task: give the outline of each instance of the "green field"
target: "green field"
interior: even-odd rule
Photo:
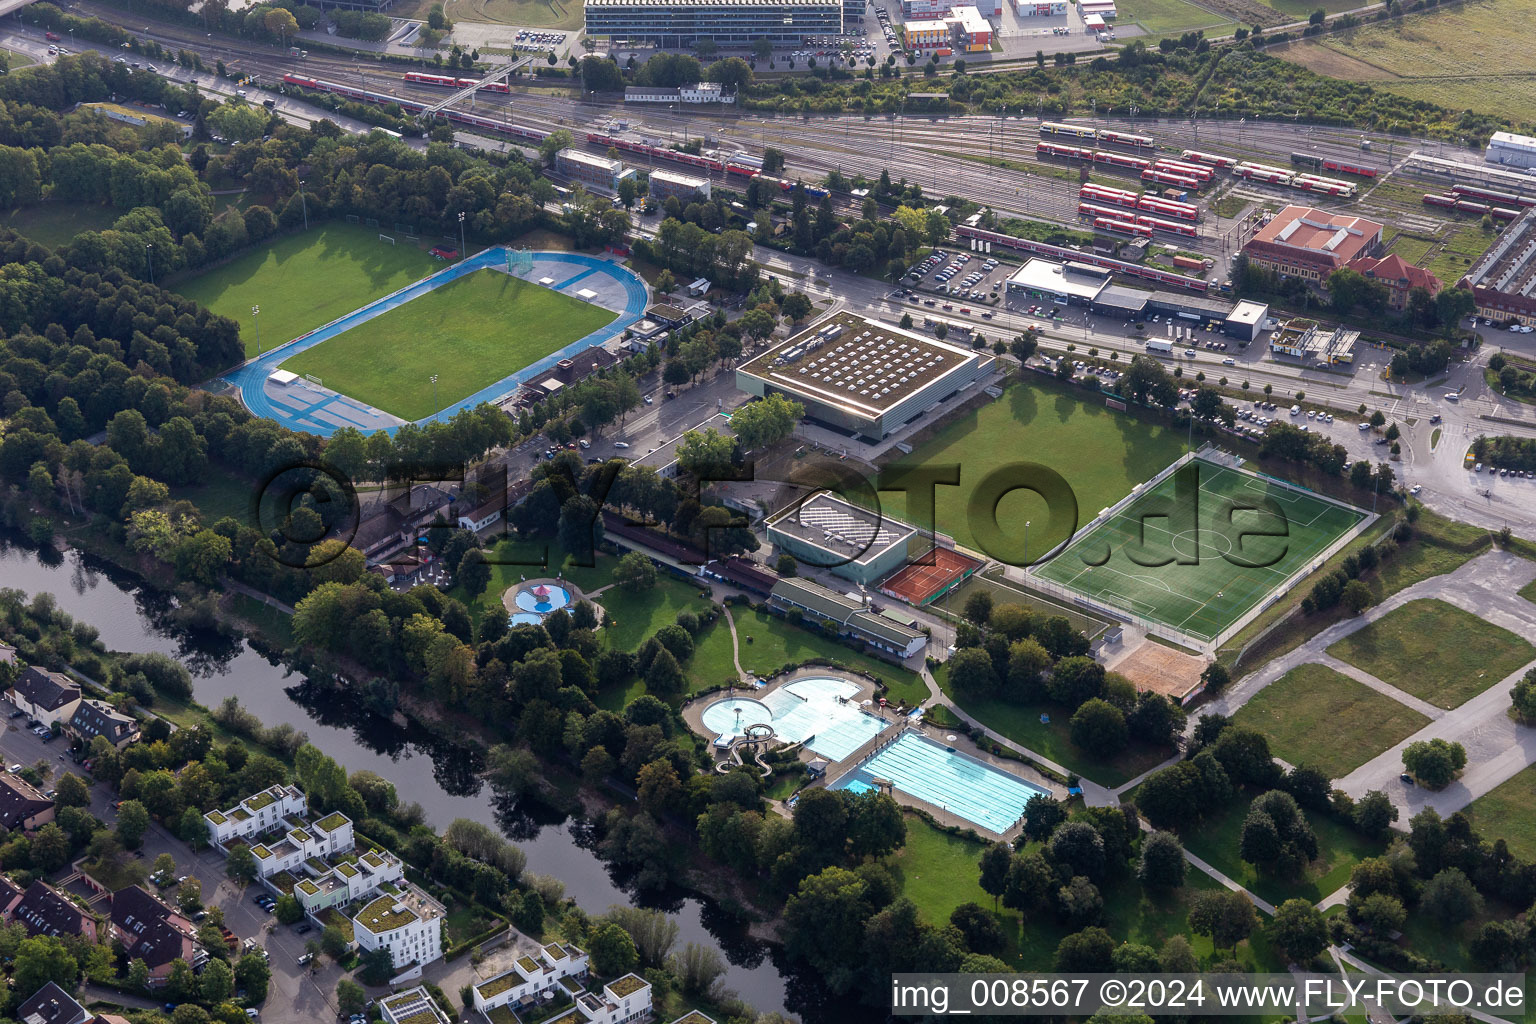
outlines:
[[[257,354],[257,329],[250,312],[258,304],[262,350],[267,351],[422,278],[443,266],[425,251],[400,242],[393,246],[378,242],[378,230],[332,222],[255,249],[223,265],[178,283],[176,291],[239,323],[247,357]]]
[[[1306,764],[1324,771],[1332,779],[1338,779],[1421,728],[1430,721],[1421,714],[1323,665],[1308,664],[1299,666],[1260,691],[1237,711],[1235,721],[1268,735],[1273,754],[1292,764]]]
[[[1436,600],[1415,600],[1404,605],[1330,646],[1329,653],[1437,707],[1453,708],[1500,681],[1536,656],[1536,648],[1516,635],[1449,604]]]
[[[1536,581],[1529,583],[1518,592],[1519,596],[1532,603],[1536,603]]]
[[[853,649],[819,633],[793,625],[785,619],[737,605],[733,610],[740,642],[740,659],[746,671],[765,676],[789,664],[815,658],[835,662],[849,668],[863,671],[882,680],[889,689],[888,698],[915,704],[927,699],[928,691],[916,674],[902,667]]]
[[[1150,37],[1174,36],[1196,29],[1204,29],[1212,36],[1221,34],[1222,30],[1231,28],[1235,23],[1200,7],[1180,0],[1129,0],[1122,6],[1118,6],[1118,24],[1136,23],[1142,26]]]
[[[1526,768],[1471,803],[1466,809],[1474,824],[1489,843],[1499,838],[1506,841],[1512,854],[1526,860],[1536,859],[1536,817],[1531,813],[1536,804],[1536,766]]]
[[[85,203],[61,202],[49,202],[15,208],[0,213],[0,224],[52,249],[56,249],[68,243],[78,234],[89,231],[101,231],[110,228],[126,211],[107,206]]]
[[[481,268],[287,359],[281,366],[293,372],[320,378],[325,386],[408,420],[415,421],[461,400],[614,321],[615,315],[610,311],[492,269]]]
[[[1197,460],[1170,476],[1036,570],[1039,577],[1207,641],[1214,638],[1255,607],[1297,570],[1304,568],[1364,518],[1366,513],[1267,481],[1256,475]]]
[[[936,487],[936,525],[967,548],[981,547],[967,516],[972,487],[993,471],[1027,460],[1041,463],[1064,476],[1076,495],[1079,523],[1052,522],[1040,497],[1020,489],[1005,496],[997,507],[997,521],[1011,523],[1032,522],[1027,545],[1033,557],[1066,540],[1072,527],[1082,525],[1184,452],[1184,432],[1142,422],[1049,384],[1011,384],[1003,397],[958,417],[919,447],[912,459],[928,465],[959,465],[960,487]],[[898,520],[906,517],[905,492],[889,491],[881,493],[882,508]],[[995,557],[1023,554],[1022,536],[1016,536],[1013,551],[987,552]],[[921,529],[935,524],[916,523]]]
[[[1256,790],[1245,790],[1219,813],[1207,815],[1199,827],[1184,837],[1186,847],[1250,891],[1277,905],[1292,897],[1317,902],[1347,882],[1354,867],[1361,860],[1381,853],[1382,846],[1365,838],[1353,828],[1323,813],[1304,812],[1317,837],[1320,856],[1296,879],[1284,879],[1265,874],[1239,857],[1241,831]]]

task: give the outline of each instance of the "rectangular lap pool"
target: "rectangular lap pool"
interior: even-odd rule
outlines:
[[[891,783],[894,788],[1001,836],[1019,820],[1030,797],[1047,791],[967,755],[952,750],[915,731],[907,731],[868,760],[833,783],[833,787],[860,792],[881,780]]]

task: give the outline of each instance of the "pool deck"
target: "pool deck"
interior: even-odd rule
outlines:
[[[896,741],[904,731],[912,730],[943,746],[949,746],[997,770],[1044,790],[1063,803],[1070,798],[1065,787],[1019,761],[992,755],[990,747],[984,749],[962,734],[929,724],[907,723],[899,728],[886,730],[816,782],[815,786],[828,786],[859,768],[880,749]],[[880,786],[880,791],[887,793],[902,807],[923,811],[942,826],[955,826],[972,829],[984,839],[1014,842],[1022,832],[1022,822],[1017,823],[1002,833],[997,833],[957,813],[917,797],[901,789],[890,786]],[[953,742],[946,738],[951,735],[957,737]]]
[[[605,614],[603,607],[586,594],[570,580],[541,577],[519,582],[509,588],[502,594],[502,603],[511,616],[521,613],[530,614],[541,614],[528,612],[517,605],[515,600],[518,593],[541,585],[562,588],[570,594],[570,603],[564,607],[568,608],[578,600],[586,600],[591,604],[600,624]]]
[[[747,697],[761,701],[767,695],[782,687],[803,679],[814,678],[835,678],[845,680],[857,686],[859,691],[852,699],[856,701],[867,699],[878,701],[878,694],[872,681],[861,675],[824,666],[811,665],[798,668],[773,678],[766,686],[759,688],[744,684],[694,696],[682,706],[681,713],[686,723],[694,732],[712,742],[719,734],[704,725],[702,719],[705,710],[717,701],[730,697]],[[880,709],[876,703],[860,709],[892,723],[898,721],[902,716],[892,708]],[[796,752],[803,763],[827,759],[802,746]],[[867,743],[854,752],[856,756],[867,747]],[[836,764],[851,763],[848,757]]]

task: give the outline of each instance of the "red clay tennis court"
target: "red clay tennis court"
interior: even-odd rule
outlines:
[[[915,562],[903,567],[879,585],[882,593],[915,606],[925,605],[980,568],[984,564],[979,560],[945,547],[936,547]]]

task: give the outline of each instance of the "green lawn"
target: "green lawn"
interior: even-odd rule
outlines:
[[[50,202],[15,208],[0,213],[0,224],[52,249],[56,249],[72,240],[78,234],[89,231],[101,231],[110,228],[126,211],[103,205],[69,202]]]
[[[491,582],[483,593],[473,597],[457,584],[448,595],[466,603],[477,626],[486,613],[507,614],[502,599],[504,592],[522,579],[532,579],[560,574],[587,593],[610,583],[618,559],[598,552],[592,566],[580,566],[573,563],[569,555],[555,543],[525,542],[504,538],[486,544],[486,549],[492,572]]]
[[[1067,537],[1070,529],[1087,522],[1101,509],[1115,503],[1184,452],[1184,433],[1142,422],[1042,381],[1011,384],[1002,398],[957,418],[915,452],[912,461],[932,465],[962,466],[960,487],[937,487],[936,510],[937,528],[967,547],[979,547],[967,518],[972,486],[994,470],[1029,458],[1061,473],[1076,494],[1079,522],[1051,521],[1042,498],[1020,489],[1004,496],[996,509],[999,523],[1033,522],[1028,541],[1030,556],[1042,554]],[[905,518],[905,493],[888,491],[881,494],[883,509],[896,518]],[[1019,556],[1023,554],[1022,534],[1017,534]],[[1014,553],[997,551],[995,557]],[[921,529],[935,524],[918,523]]]
[[[6,67],[11,71],[34,65],[36,61],[26,54],[18,51],[4,50],[4,56]]]
[[[285,360],[284,369],[321,378],[326,386],[408,420],[417,420],[459,401],[614,321],[613,312],[492,269],[482,268]]]
[[[1346,883],[1355,865],[1362,859],[1379,854],[1383,847],[1366,839],[1352,828],[1320,813],[1305,812],[1318,840],[1319,856],[1298,880],[1286,880],[1262,874],[1252,865],[1240,859],[1239,852],[1241,829],[1256,791],[1244,791],[1222,811],[1208,815],[1201,825],[1183,838],[1188,849],[1246,888],[1277,906],[1289,898],[1303,898],[1315,903]]]
[[[1511,853],[1525,860],[1536,858],[1536,816],[1531,811],[1536,805],[1536,766],[1526,768],[1487,793],[1473,801],[1466,810],[1481,833],[1489,842],[1503,838],[1507,843]]]
[[[1536,579],[1518,591],[1518,595],[1529,602],[1536,603]]]
[[[1293,764],[1307,764],[1325,771],[1330,778],[1339,778],[1423,727],[1429,721],[1425,716],[1327,667],[1309,663],[1297,667],[1250,699],[1235,715],[1236,721],[1268,735],[1273,754]]]
[[[1438,707],[1455,708],[1536,657],[1536,647],[1512,633],[1449,604],[1435,600],[1419,600],[1408,603],[1331,646],[1328,652]]]
[[[1125,6],[1119,8],[1118,23],[1139,23],[1151,37],[1178,35],[1194,29],[1206,29],[1209,35],[1219,35],[1234,22],[1182,0],[1127,0]]]
[[[391,246],[378,242],[378,231],[344,223],[328,223],[257,248],[217,268],[179,282],[178,292],[239,323],[247,356],[257,354],[257,327],[251,315],[251,307],[260,305],[260,334],[263,352],[321,326],[349,312],[424,277],[443,265],[424,250],[402,243]]]
[[[916,704],[928,697],[927,689],[916,674],[902,667],[859,652],[820,634],[794,625],[783,619],[761,612],[737,606],[733,610],[740,639],[740,656],[743,667],[754,674],[767,675],[787,664],[820,658],[868,673],[883,680],[889,690],[888,697]]]
[[[942,832],[917,816],[907,815],[907,843],[889,861],[902,885],[902,893],[913,900],[925,920],[938,924],[946,923],[955,908],[968,901],[992,909],[993,899],[979,887],[979,861],[984,844]],[[1117,940],[1148,944],[1155,948],[1174,934],[1186,935],[1198,956],[1208,960],[1212,954],[1210,939],[1190,934],[1187,925],[1188,901],[1196,892],[1220,887],[1218,883],[1191,867],[1184,887],[1164,899],[1149,899],[1129,870],[1106,878],[1102,890],[1105,906],[1103,926]],[[997,912],[1008,943],[1002,958],[1019,970],[1050,970],[1058,943],[1074,929],[1059,925],[1051,916],[1032,921],[1022,928],[1019,913],[1002,908]],[[1258,969],[1282,969],[1261,939],[1240,946],[1236,957]]]
[[[1159,764],[1174,754],[1172,748],[1154,748],[1138,742],[1108,761],[1092,756],[1071,742],[1069,725],[1071,714],[1064,706],[1053,704],[1025,704],[1001,698],[981,699],[972,698],[958,699],[949,685],[946,666],[940,665],[933,674],[944,692],[954,699],[959,707],[1004,736],[1071,771],[1102,785],[1118,787]],[[1041,721],[1042,713],[1049,717],[1048,724]]]

